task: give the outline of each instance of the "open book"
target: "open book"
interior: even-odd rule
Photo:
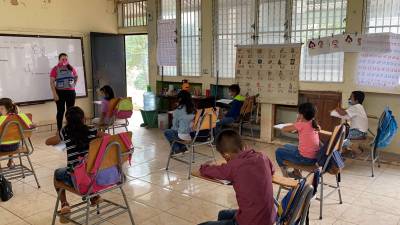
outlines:
[[[221,100],[217,100],[216,102],[224,104],[229,104],[234,100],[230,99],[219,99]]]
[[[56,150],[61,152],[65,150],[66,148],[66,144],[64,142],[60,142],[59,144],[53,146]]]
[[[276,129],[283,129],[283,127],[285,127],[293,124],[291,123],[286,123],[282,124],[279,124],[272,126]]]

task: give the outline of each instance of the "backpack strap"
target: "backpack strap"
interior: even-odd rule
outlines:
[[[100,167],[101,162],[105,153],[105,151],[109,142],[110,137],[111,136],[107,135],[103,137],[102,142],[100,146],[100,148],[97,154],[96,161],[95,159],[95,164],[92,169],[91,173],[95,174]]]
[[[120,133],[118,134],[123,143],[128,150],[132,149],[133,148],[131,139],[129,137],[127,133],[125,131],[124,133]],[[130,167],[131,165],[131,163],[132,153],[128,155],[128,160]]]

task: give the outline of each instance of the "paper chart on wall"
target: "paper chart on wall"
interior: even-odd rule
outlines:
[[[158,32],[157,61],[159,66],[176,66],[176,50],[176,20],[159,20],[158,23]]]
[[[301,44],[285,44],[283,45],[258,45],[238,46],[236,56],[236,78],[237,82],[241,87],[243,95],[244,94],[254,95],[259,94],[259,98],[260,102],[266,103],[288,105],[298,105],[299,75],[299,71],[301,51]]]

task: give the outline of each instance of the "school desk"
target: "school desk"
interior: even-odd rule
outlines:
[[[272,183],[280,186],[289,187],[296,187],[296,186],[298,183],[298,181],[294,179],[281,176],[277,175],[273,175],[272,179]],[[191,173],[192,176],[209,181],[216,183],[227,185],[229,185],[231,184],[227,181],[220,180],[216,179],[209,178],[201,175],[200,170],[196,170]],[[226,162],[222,161],[218,161],[214,164],[219,165]]]

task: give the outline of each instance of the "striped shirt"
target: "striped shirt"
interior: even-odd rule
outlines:
[[[67,168],[72,169],[79,163],[79,159],[87,154],[89,149],[89,142],[97,137],[97,128],[91,127],[89,127],[88,138],[88,143],[85,143],[82,147],[78,147],[75,140],[71,139],[71,135],[65,127],[60,130],[60,136],[61,140],[65,143],[66,147],[67,155]]]

